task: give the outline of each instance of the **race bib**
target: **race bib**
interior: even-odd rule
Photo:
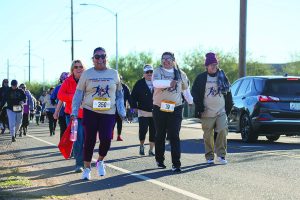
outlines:
[[[101,111],[110,110],[111,106],[111,102],[110,98],[97,97],[93,99],[93,110],[99,110]]]
[[[164,112],[174,112],[175,104],[175,102],[166,100],[163,100],[161,103],[161,105],[160,110]]]
[[[13,108],[14,113],[15,112],[19,112],[23,110],[22,109],[21,105],[14,105]]]

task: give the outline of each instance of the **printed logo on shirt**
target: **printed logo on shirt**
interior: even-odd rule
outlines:
[[[96,87],[92,87],[97,89],[96,90],[96,91],[92,96],[93,98],[96,94],[97,95],[100,97],[104,97],[106,94],[109,98],[110,97],[109,92],[109,85],[105,85],[107,86],[104,88],[99,85]]]

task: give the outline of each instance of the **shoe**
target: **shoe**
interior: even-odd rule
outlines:
[[[22,133],[21,134],[20,132],[19,137],[22,137]]]
[[[214,159],[208,159],[207,162],[207,164],[214,164]]]
[[[75,171],[75,173],[79,173],[85,171],[82,169],[84,168],[80,166],[76,166]]]
[[[24,134],[25,137],[27,133],[27,128],[24,128],[23,134]]]
[[[175,167],[173,164],[172,169],[172,171],[176,173],[177,173],[181,172],[181,168],[179,167]]]
[[[98,175],[101,176],[105,176],[106,173],[104,161],[97,161],[96,163],[96,167],[98,171]]]
[[[157,162],[157,167],[161,169],[165,169],[166,167],[163,162]]]
[[[121,135],[118,135],[117,137],[117,141],[123,141],[123,138],[122,140]]]
[[[141,155],[145,155],[144,149],[144,145],[140,145],[139,155],[140,154]]]
[[[16,140],[14,136],[12,136],[12,142],[16,142]]]
[[[1,134],[4,134],[5,133],[5,129],[1,129]]]
[[[90,180],[91,178],[91,169],[89,168],[85,168],[83,171],[82,175],[82,179],[85,180]]]
[[[155,156],[155,155],[153,151],[154,150],[149,150],[149,156]]]
[[[228,163],[226,159],[224,158],[226,157],[218,157],[218,162],[221,164],[227,164]]]

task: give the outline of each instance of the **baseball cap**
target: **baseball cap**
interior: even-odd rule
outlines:
[[[149,71],[153,71],[153,67],[150,65],[145,65],[143,71],[145,72]]]

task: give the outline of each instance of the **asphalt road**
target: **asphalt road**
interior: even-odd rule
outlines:
[[[22,166],[34,166],[34,174],[36,179],[52,179],[56,183],[50,187],[33,187],[31,192],[46,191],[55,195],[70,195],[70,199],[159,199],[171,200],[196,199],[231,199],[300,199],[300,137],[282,137],[276,142],[270,143],[262,136],[256,144],[242,143],[238,134],[230,133],[228,137],[228,165],[222,165],[218,164],[210,165],[205,164],[202,132],[200,124],[195,124],[189,121],[185,121],[181,129],[182,165],[182,173],[178,174],[171,173],[170,146],[166,144],[166,169],[157,169],[154,157],[144,156],[139,156],[138,131],[138,124],[124,124],[123,133],[124,142],[112,141],[112,146],[106,158],[107,170],[107,175],[101,178],[97,175],[95,166],[92,170],[92,180],[88,181],[81,180],[81,174],[73,173],[75,160],[64,160],[57,148],[59,137],[58,129],[54,137],[50,137],[46,124],[39,126],[31,125],[27,137],[17,138],[17,143],[11,143],[9,134],[0,135],[0,144],[8,147],[1,150],[0,157],[4,154],[13,154],[15,158],[22,161]],[[98,142],[93,157],[97,158]],[[146,144],[146,153],[150,147]]]

